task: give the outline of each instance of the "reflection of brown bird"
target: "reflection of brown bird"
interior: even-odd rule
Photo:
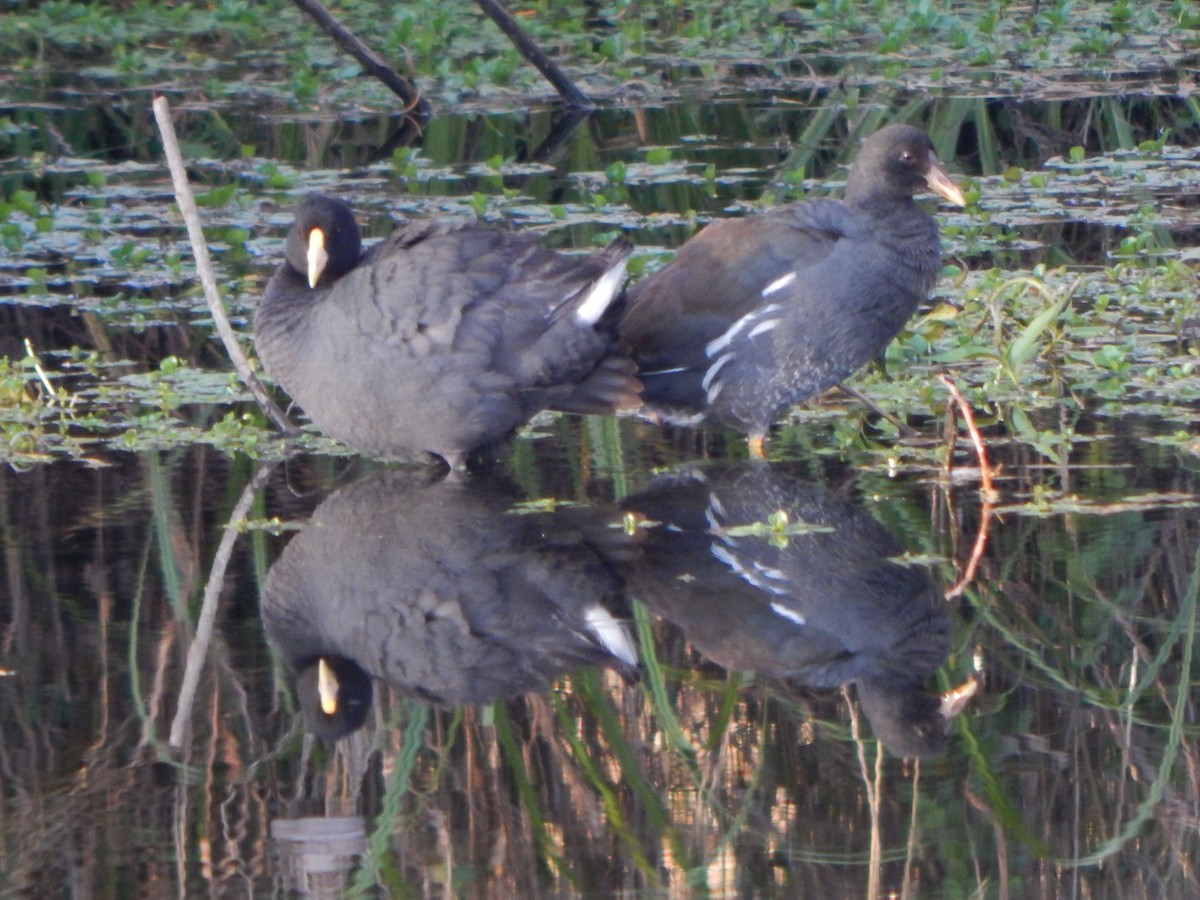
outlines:
[[[616,303],[621,296],[629,245],[621,239],[594,256],[569,256],[546,249],[530,237],[472,225],[423,223],[402,227],[364,254],[353,212],[338,200],[315,195],[300,205],[286,245],[286,258],[269,283],[255,319],[256,344],[265,366],[322,430],[360,451],[385,458],[410,458],[431,453],[460,468],[471,452],[502,439],[543,408],[580,413],[608,413],[640,404],[633,363],[614,349]]]
[[[649,521],[640,538],[641,557],[626,570],[628,594],[682,629],[695,648],[727,669],[754,671],[806,686],[828,688],[852,682],[873,729],[888,749],[899,756],[928,756],[942,751],[949,724],[965,700],[954,693],[944,700],[923,686],[948,655],[950,622],[944,597],[925,570],[895,562],[903,548],[868,512],[818,486],[801,483],[760,463],[741,467],[705,469],[678,476],[664,476],[622,503]],[[763,523],[781,513],[791,523],[804,523],[807,529],[793,534],[781,526],[774,531]]]
[[[636,669],[636,652],[625,624],[617,617],[623,604],[622,585],[609,560],[620,557],[624,534],[609,527],[611,516],[580,507],[525,513],[513,510],[514,494],[491,481],[420,483],[410,473],[388,472],[359,481],[334,493],[317,508],[308,527],[290,542],[270,570],[263,592],[262,614],[269,640],[298,675],[297,688],[309,731],[333,740],[363,724],[371,694],[371,677],[382,680],[413,696],[444,705],[484,703],[546,689],[554,677],[585,665],[608,665],[628,675]]]
[[[692,424],[708,419],[738,427],[749,435],[752,451],[761,456],[763,439],[775,418],[786,408],[835,385],[882,352],[927,295],[940,269],[941,255],[937,222],[914,203],[914,194],[929,189],[961,207],[965,199],[938,164],[930,139],[918,128],[893,124],[868,137],[849,174],[843,201],[820,199],[782,207],[757,216],[714,222],[682,246],[673,262],[632,288],[620,329],[638,364],[646,411],[670,422]]]

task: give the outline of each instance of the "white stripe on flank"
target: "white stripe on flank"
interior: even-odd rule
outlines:
[[[576,315],[579,321],[588,325],[593,325],[599,320],[618,293],[626,270],[627,259],[622,259],[599,278],[583,301],[576,309]]]
[[[766,566],[755,561],[754,568],[765,576],[777,580],[787,580],[787,576],[780,570],[776,568]]]
[[[732,552],[724,547],[714,544],[710,546],[710,552],[712,556],[740,575],[745,571],[740,562]]]
[[[614,656],[631,666],[637,665],[637,653],[626,626],[600,605],[594,605],[583,611],[589,627],[603,646]]]
[[[747,336],[749,338],[754,338],[760,334],[768,332],[772,330],[779,324],[780,320],[776,318],[772,318],[764,321],[758,324],[751,330]]]
[[[725,510],[722,503],[716,495],[710,494],[708,503],[705,513],[706,520],[710,529],[714,529],[719,528],[720,518],[725,516]],[[724,535],[717,535],[723,539]]]
[[[801,626],[807,625],[805,617],[777,602],[771,602],[771,607],[777,614]]]
[[[797,277],[797,273],[793,271],[782,276],[773,281],[762,290],[761,295],[764,298],[786,287],[794,281]]]
[[[713,380],[722,367],[732,360],[734,354],[730,353],[725,353],[712,363],[708,368],[701,384],[703,390],[708,391]]]
[[[770,584],[756,572],[746,568],[737,557],[733,551],[713,543],[709,548],[712,556],[730,568],[740,578],[757,589],[779,595],[790,593],[788,589]]]
[[[731,325],[723,334],[706,345],[706,354],[711,357],[716,355],[726,349],[732,340],[736,338],[740,332],[752,322],[781,309],[777,304],[771,304],[761,309],[752,311],[744,315]]]

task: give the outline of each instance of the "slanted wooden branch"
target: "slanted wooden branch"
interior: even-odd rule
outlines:
[[[369,74],[377,78],[404,101],[406,110],[415,118],[424,123],[431,115],[431,106],[421,95],[414,84],[400,75],[338,21],[328,9],[317,0],[294,0],[296,6],[309,16],[341,47],[358,61]]]
[[[269,418],[285,433],[292,434],[297,432],[284,413],[270,398],[265,388],[253,372],[240,346],[220,298],[199,215],[189,183],[171,118],[170,109],[164,96],[156,96],[153,102],[153,109],[163,142],[164,152],[171,175],[177,203],[185,222],[203,292],[216,329],[239,376]]]
[[[181,748],[186,738],[199,682],[200,673],[210,645],[221,591],[234,546],[257,492],[266,482],[275,464],[262,465],[244,489],[230,515],[214,558],[205,590],[195,635],[188,651],[176,712],[170,728],[168,743],[171,748],[177,750]]]
[[[308,15],[340,46],[354,57],[368,73],[378,78],[404,101],[411,115],[423,122],[432,114],[430,106],[413,84],[399,75],[337,20],[329,10],[317,0],[294,0],[295,5]],[[532,65],[547,79],[567,105],[583,109],[594,109],[594,104],[537,44],[498,0],[475,0],[482,10],[512,42],[524,59]]]
[[[513,16],[496,0],[475,0],[481,9],[492,19],[506,36],[510,39],[526,61],[535,67],[551,84],[567,104],[584,109],[594,109],[594,104],[549,57],[524,30]]]

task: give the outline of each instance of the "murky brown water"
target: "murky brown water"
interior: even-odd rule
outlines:
[[[1194,897],[1200,814],[1193,644],[1200,577],[1195,359],[1196,129],[1178,131],[1163,151],[1136,150],[1166,118],[1190,116],[1186,99],[1149,93],[1126,102],[880,97],[880,116],[924,123],[956,171],[982,179],[976,208],[940,216],[951,263],[930,310],[859,385],[917,429],[906,439],[840,395],[808,407],[776,433],[770,462],[751,466],[736,435],[661,430],[634,420],[539,419],[487,473],[456,484],[354,459],[326,443],[288,459],[265,426],[227,413],[248,410],[208,323],[148,125],[103,103],[6,109],[15,130],[0,176],[6,199],[31,192],[7,217],[0,277],[6,465],[0,473],[4,585],[0,592],[0,894],[7,896],[371,896]],[[740,213],[766,191],[799,197],[787,164],[829,180],[853,154],[838,124],[803,142],[830,106],[744,89],[716,103],[689,97],[606,107],[533,163],[553,127],[550,113],[438,116],[413,154],[387,147],[394,116],[308,117],[238,106],[184,108],[179,124],[205,187],[238,189],[204,210],[224,292],[242,324],[278,256],[294,197],[316,188],[350,197],[375,236],[395,217],[472,214],[542,231],[553,245],[585,248],[622,229],[642,248],[636,269],[651,267],[703,218]],[[336,743],[307,738],[290,666],[321,650],[354,659],[375,678],[364,726]],[[167,746],[203,593],[231,512],[261,464],[245,447],[275,462],[233,547],[181,748]],[[962,436],[948,477],[942,370],[964,384],[981,420],[1000,496],[985,508]],[[1038,310],[1081,279],[1076,298],[1031,355],[1011,352]],[[980,689],[946,731],[936,715],[938,695],[975,678]],[[978,566],[960,596],[945,600],[979,546]],[[1016,299],[1006,282],[1027,276],[1046,288]],[[1081,142],[1086,159],[1044,161]],[[1118,110],[1131,141],[1110,138]]]
[[[1195,841],[1189,677],[1195,617],[1196,511],[1164,498],[1140,508],[1008,513],[994,519],[982,566],[966,601],[940,601],[981,522],[975,491],[808,458],[757,467],[688,466],[665,491],[644,464],[674,450],[646,426],[622,427],[622,444],[647,457],[618,470],[559,463],[590,436],[573,421],[532,445],[533,491],[508,476],[447,487],[411,473],[373,473],[339,460],[296,458],[273,471],[258,514],[300,524],[317,508],[306,559],[346,561],[348,571],[305,570],[308,638],[393,678],[377,687],[365,728],[332,747],[304,740],[289,683],[258,618],[263,574],[293,535],[240,537],[221,592],[220,612],[181,754],[166,747],[197,598],[224,520],[252,467],[208,450],[115,457],[102,469],[65,462],[0,476],[6,555],[5,742],[7,888],[23,894],[80,885],[100,896],[120,896],[152,883],[226,892],[270,892],[301,877],[436,892],[450,876],[468,893],[636,893],[700,879],[715,893],[862,895],[874,864],[885,889],[962,897],[983,881],[1007,880],[1009,896],[1170,895],[1190,876],[1181,851]],[[565,608],[604,602],[641,654],[640,678],[618,664],[553,679],[554,691],[462,709],[428,708],[423,698],[479,700],[497,682],[501,698],[538,677],[540,654],[587,657],[547,638],[550,616],[510,586],[549,571],[574,588],[557,601]],[[867,677],[876,665],[900,691],[944,690],[975,674],[983,685],[936,755],[917,762],[882,751],[872,735],[894,736],[901,703],[837,688],[838,668]],[[418,586],[459,584],[459,602],[505,650],[437,646],[427,665],[424,640],[400,630]],[[1194,499],[1196,475],[1144,464],[1075,471],[1080,498],[1170,490]],[[897,572],[934,584],[950,656],[942,663],[877,604],[902,602]],[[720,559],[703,514],[716,501],[730,524],[761,520],[776,508],[834,531],[725,539]],[[327,840],[282,841],[279,829],[312,816],[347,816],[372,847],[350,841],[335,860]],[[786,603],[799,603],[809,630],[766,612],[771,595],[735,570],[783,571]],[[686,528],[629,535],[620,528],[622,505]],[[1012,492],[1038,483],[1037,463],[1000,449]],[[559,510],[504,515],[522,497],[573,502]],[[886,561],[902,549],[934,563],[908,570]],[[834,640],[880,648],[852,661]]]

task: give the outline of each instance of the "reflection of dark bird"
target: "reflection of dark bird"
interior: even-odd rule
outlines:
[[[752,452],[761,455],[763,437],[783,409],[828,389],[880,354],[931,290],[939,270],[941,256],[937,222],[914,203],[914,194],[929,189],[961,207],[965,198],[939,166],[929,138],[917,128],[893,124],[869,137],[850,171],[843,200],[819,199],[786,206],[757,216],[713,222],[684,245],[671,263],[632,288],[620,328],[638,363],[646,411],[673,423],[694,424],[708,418],[738,427],[750,436]]]
[[[445,705],[484,703],[545,689],[555,676],[582,666],[602,663],[631,675],[637,657],[626,625],[613,614],[624,604],[620,580],[608,560],[619,560],[626,535],[609,525],[612,516],[583,507],[524,513],[513,508],[514,496],[490,481],[418,483],[411,473],[385,472],[340,489],[317,508],[309,525],[289,543],[271,568],[263,591],[262,612],[268,638],[298,675],[298,691],[308,730],[332,740],[363,724],[370,698],[370,676],[390,683],[410,695]]]
[[[410,458],[430,452],[461,468],[470,452],[500,440],[544,408],[581,413],[606,413],[640,404],[631,361],[613,349],[615,301],[620,296],[629,244],[620,239],[593,257],[566,256],[542,247],[532,237],[471,225],[423,223],[403,227],[363,254],[354,214],[340,201],[314,195],[301,204],[286,244],[286,259],[269,282],[255,320],[256,344],[265,366],[322,430],[362,452],[386,458]]]
[[[903,550],[893,536],[863,509],[818,486],[803,484],[759,463],[662,477],[622,504],[650,521],[641,536],[641,557],[627,569],[629,595],[681,628],[696,649],[727,669],[753,671],[806,686],[830,688],[854,681],[863,708],[882,742],[897,756],[924,756],[941,752],[950,720],[962,707],[956,694],[944,701],[922,686],[948,655],[949,617],[942,594],[925,571],[892,560]],[[793,526],[778,524],[780,511]],[[815,527],[788,533],[800,523]],[[776,515],[775,529],[765,524]]]

